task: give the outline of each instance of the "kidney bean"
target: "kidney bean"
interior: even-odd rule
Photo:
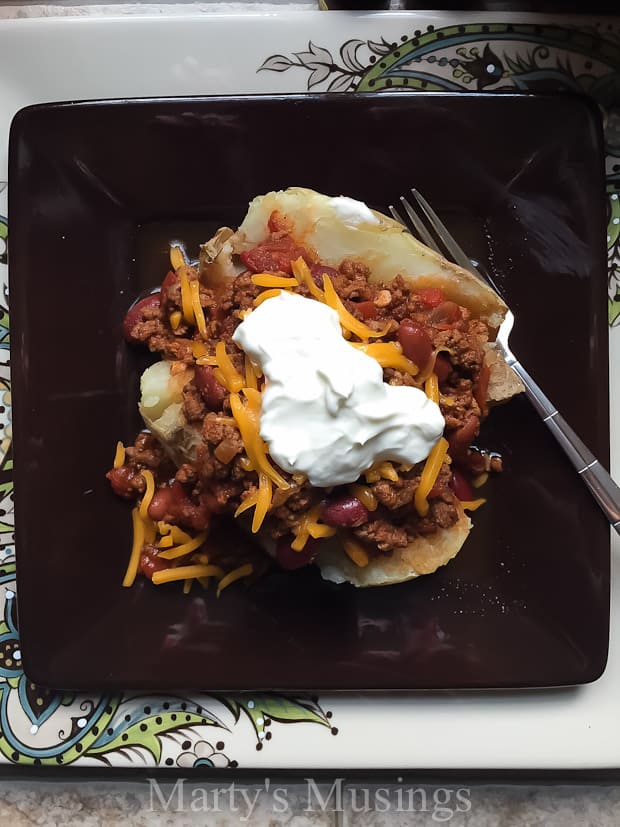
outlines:
[[[473,415],[466,420],[462,426],[448,435],[449,450],[450,456],[454,459],[461,459],[465,458],[470,444],[478,433],[479,421],[477,417]]]
[[[323,289],[323,275],[327,274],[332,281],[340,275],[337,270],[328,266],[320,264],[312,264],[310,268],[311,275],[315,283],[319,288]]]
[[[181,484],[176,480],[169,485],[163,486],[156,490],[148,510],[149,517],[154,520],[163,520],[179,524],[197,531],[202,531],[208,528],[212,511],[208,497],[204,494],[199,497],[197,503],[191,499]]]
[[[147,546],[140,556],[139,567],[139,572],[150,580],[155,572],[164,570],[170,567],[170,562],[159,558],[157,550],[151,546]]]
[[[124,498],[128,499],[136,497],[145,486],[135,479],[140,474],[133,468],[127,465],[123,465],[107,472],[106,476],[110,483],[115,494]]]
[[[296,551],[291,548],[291,543],[293,539],[291,535],[286,535],[278,539],[276,545],[276,557],[279,564],[283,569],[290,570],[298,569],[311,563],[314,559],[318,551],[318,540],[309,537],[302,551]]]
[[[461,318],[461,311],[459,305],[452,301],[445,301],[433,308],[430,318],[433,323],[453,323],[457,321]]]
[[[368,511],[364,505],[357,498],[350,496],[346,496],[329,501],[323,506],[321,516],[323,520],[327,525],[339,527],[356,527],[361,525],[368,520]]]
[[[474,499],[473,491],[469,481],[462,472],[455,468],[453,468],[450,481],[450,486],[456,497],[462,501],[470,501]]]
[[[434,372],[436,373],[440,384],[446,382],[452,370],[452,366],[448,357],[440,353],[437,355],[434,368]]]
[[[131,333],[136,325],[144,320],[144,312],[148,309],[159,309],[160,305],[160,293],[158,292],[146,297],[135,303],[128,311],[125,316],[123,323],[123,332],[125,339],[129,342],[137,341]]]
[[[182,486],[179,482],[175,481],[170,485],[166,485],[157,489],[154,494],[148,509],[148,515],[153,521],[163,520],[167,518],[175,518],[183,505],[188,498]]]
[[[405,318],[400,324],[397,333],[397,337],[405,356],[416,364],[421,371],[428,363],[433,350],[432,342],[426,330],[421,326]]]
[[[212,367],[207,365],[203,366],[199,365],[195,367],[194,381],[206,404],[208,409],[212,411],[216,411],[221,410],[223,402],[227,394],[226,389],[217,381]]]

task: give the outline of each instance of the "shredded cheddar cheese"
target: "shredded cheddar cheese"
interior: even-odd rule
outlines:
[[[448,447],[448,443],[446,439],[442,437],[436,444],[431,451],[426,461],[421,477],[420,482],[415,492],[414,499],[414,505],[419,515],[423,517],[427,515],[429,508],[427,498],[435,483],[447,453]]]
[[[309,267],[301,256],[296,260],[291,262],[291,267],[296,280],[299,285],[305,285],[312,296],[321,302],[325,302],[325,296],[323,292],[315,283],[313,279]]]
[[[254,285],[267,288],[286,288],[298,286],[298,283],[296,279],[292,277],[285,277],[276,275],[272,273],[253,274],[251,280]]]
[[[397,482],[399,478],[396,470],[391,462],[387,461],[381,461],[374,464],[366,471],[364,475],[367,483],[373,483],[377,482],[381,479],[387,479],[394,482]]]
[[[335,527],[317,523],[311,523],[308,527],[308,535],[314,539],[333,537],[337,533],[337,529]]]
[[[345,308],[334,287],[331,280],[327,274],[323,274],[325,300],[326,304],[336,311],[342,326],[361,339],[377,338],[385,336],[390,331],[390,323],[387,324],[385,328],[379,331],[375,331],[357,319]]]
[[[200,301],[200,286],[198,281],[191,281],[189,284],[192,309],[198,331],[201,335],[206,337],[207,333],[206,323],[203,310]]]
[[[197,536],[182,544],[160,553],[159,555],[162,559],[169,560],[175,559],[187,555],[201,546],[204,542],[208,532],[200,532]]]
[[[395,342],[365,344],[350,342],[351,346],[363,352],[377,361],[382,368],[392,368],[407,373],[412,376],[416,376],[419,370],[416,364],[403,355],[401,345]]]
[[[159,527],[162,523],[158,523],[158,526],[159,533],[164,535],[158,543],[158,548],[169,548],[176,544],[188,543],[192,540],[191,536],[177,526],[173,525],[163,524],[167,529],[164,533]]]
[[[365,549],[357,542],[348,538],[343,540],[343,548],[348,557],[359,567],[366,567],[369,562],[369,556]]]
[[[484,472],[474,478],[471,482],[473,488],[477,489],[483,486],[487,481],[489,477],[488,472]]]
[[[439,404],[440,397],[439,390],[438,378],[437,374],[433,372],[425,381],[425,392],[428,398],[437,404]]]
[[[257,533],[260,528],[271,505],[272,497],[272,480],[263,472],[259,470],[259,483],[257,500],[251,527],[252,533]]]
[[[246,353],[244,365],[245,369],[245,386],[252,389],[257,390],[258,388],[257,379],[257,375],[250,357]]]
[[[187,594],[190,592],[193,581],[193,579],[192,578],[188,578],[184,580],[183,589],[183,594]]]
[[[247,563],[229,572],[220,579],[217,590],[217,597],[219,597],[222,591],[234,582],[242,578],[249,576],[253,573],[253,564]]]
[[[209,565],[191,564],[193,565],[181,566],[174,568],[170,568],[154,572],[152,576],[152,582],[156,585],[173,581],[212,576],[219,578],[224,576],[224,572],[219,566],[213,565]]]
[[[252,507],[257,505],[258,499],[258,488],[256,490],[244,498],[236,510],[234,514],[235,518],[245,511]]]
[[[194,323],[194,318],[191,293],[189,285],[189,281],[184,267],[181,267],[178,272],[181,288],[181,301],[184,321],[190,325]]]
[[[176,271],[181,267],[185,265],[186,261],[181,247],[177,245],[171,245],[169,253],[170,263],[173,270]]]
[[[486,503],[486,498],[479,498],[479,499],[468,501],[460,501],[461,506],[464,510],[475,511],[480,507]]]
[[[295,534],[295,538],[290,545],[293,551],[301,551],[305,547],[306,543],[310,536],[309,527],[317,522],[320,511],[320,505],[317,505],[305,513],[302,517],[298,528]]]
[[[290,487],[287,481],[271,464],[267,456],[266,446],[259,433],[260,401],[260,392],[247,388],[243,390],[248,403],[244,405],[238,393],[230,393],[231,410],[242,438],[246,452],[254,468],[261,471],[275,483],[278,488],[286,489]]]
[[[268,289],[260,293],[253,301],[253,306],[257,307],[262,304],[266,300],[278,296],[283,291],[280,289]]]
[[[163,549],[170,548],[174,545],[174,541],[171,535],[169,533],[167,536],[161,537],[157,544],[158,548]]]
[[[116,469],[120,467],[124,464],[125,460],[126,451],[124,446],[122,442],[118,441],[117,443],[113,465],[113,468]]]
[[[302,551],[310,537],[316,539],[334,536],[336,533],[336,528],[318,522],[322,506],[318,504],[306,512],[302,517],[298,528],[295,534],[295,538],[291,544],[291,548],[295,551]]]
[[[236,369],[226,350],[226,346],[223,341],[219,341],[216,346],[216,356],[219,373],[223,380],[222,384],[232,393],[238,393],[243,387],[244,383],[243,378]],[[220,381],[219,375],[216,373],[216,378]]]
[[[144,529],[144,544],[150,544],[154,542],[157,534],[156,526],[153,520],[148,517],[144,518],[141,518],[143,523]]]
[[[146,485],[146,489],[141,501],[139,509],[140,517],[145,520],[148,516],[148,509],[152,500],[155,488],[155,483],[153,475],[151,471],[145,468],[141,473]]]
[[[357,484],[355,484],[350,487],[351,492],[362,504],[369,511],[375,511],[378,506],[378,502],[375,496],[369,488],[365,486]]]
[[[123,587],[131,587],[135,580],[138,570],[140,560],[140,556],[144,542],[144,525],[140,517],[138,507],[132,510],[132,516],[133,536],[131,553],[127,569],[122,583]]]
[[[248,456],[240,456],[238,460],[239,463],[243,469],[243,470],[248,471],[254,470],[254,466]],[[232,422],[235,422],[234,418]]]

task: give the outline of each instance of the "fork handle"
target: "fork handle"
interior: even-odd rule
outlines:
[[[527,396],[589,489],[608,519],[613,528],[620,534],[620,489],[609,474],[566,421],[546,395],[519,361],[507,360],[524,385]]]

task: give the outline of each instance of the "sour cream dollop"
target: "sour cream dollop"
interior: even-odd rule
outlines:
[[[260,434],[269,446],[269,453],[280,467],[291,473],[304,473],[313,487],[329,487],[353,482],[375,462],[383,460],[416,463],[426,458],[444,430],[444,420],[439,408],[420,389],[404,386],[391,386],[384,382],[382,369],[376,360],[354,348],[343,338],[337,313],[323,303],[283,291],[259,305],[236,329],[233,339],[262,370],[267,382],[262,394]]]
[[[380,224],[379,219],[373,213],[366,204],[358,200],[345,196],[338,196],[329,199],[329,204],[335,211],[339,219],[348,224]]]

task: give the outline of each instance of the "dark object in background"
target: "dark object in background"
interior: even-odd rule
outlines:
[[[404,8],[410,10],[431,10],[438,11],[449,10],[472,11],[509,12],[527,12],[565,14],[603,15],[619,15],[619,8],[617,0],[601,0],[597,2],[587,3],[582,0],[540,0],[468,0],[445,0],[439,3],[434,3],[423,0],[402,0]],[[354,1],[348,5],[346,0],[337,8],[359,8]],[[375,5],[374,8],[383,8],[383,6]],[[330,8],[336,8],[330,1]]]
[[[319,8],[322,10],[385,10],[390,8],[390,0],[319,0]]]
[[[462,246],[494,276],[519,319],[513,334],[514,349],[598,457],[607,460],[609,431],[606,224],[601,131],[596,104],[570,95],[391,92],[387,94],[270,96],[143,100],[39,106],[20,111],[12,123],[9,156],[10,269],[15,493],[20,646],[26,676],[44,686],[119,692],[122,688],[228,690],[439,689],[568,685],[596,680],[605,666],[608,644],[610,539],[608,522],[531,405],[520,397],[492,412],[478,445],[501,452],[506,469],[482,490],[489,503],[474,514],[475,528],[459,556],[435,574],[388,588],[359,589],[322,582],[318,571],[274,572],[249,587],[184,595],[179,586],[121,586],[131,540],[129,508],[110,491],[105,476],[117,439],[127,439],[141,427],[135,400],[146,354],[125,345],[121,324],[129,303],[168,270],[167,241],[180,237],[193,249],[222,225],[237,226],[254,195],[300,183],[323,192],[345,193],[383,210],[409,183],[424,192]],[[317,140],[317,125],[336,138]],[[50,310],[62,302],[62,325]],[[274,153],[273,135],[287,135]]]

